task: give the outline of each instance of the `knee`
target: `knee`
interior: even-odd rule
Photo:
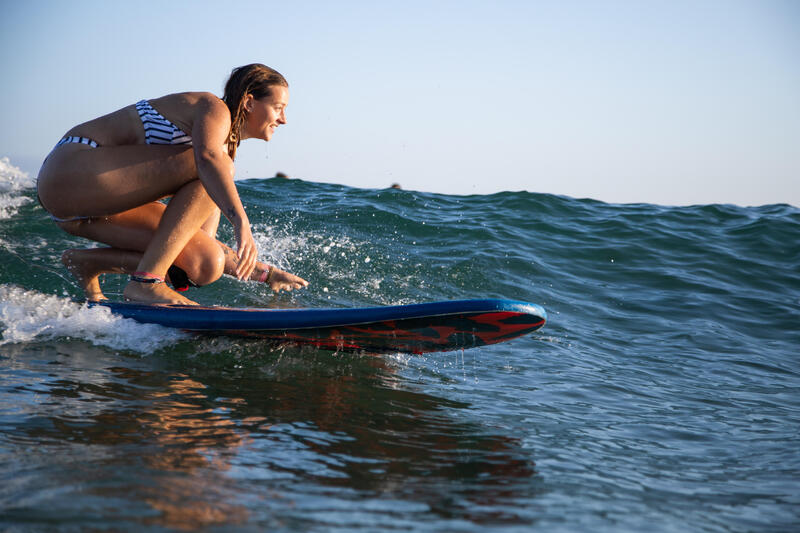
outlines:
[[[207,283],[210,283],[219,279],[223,275],[225,262],[222,250],[218,247],[214,247],[216,248],[214,252],[206,257],[204,261],[202,270],[204,278],[208,279]]]
[[[224,271],[224,256],[221,249],[217,246],[213,246],[192,258],[192,264],[188,270],[190,279],[199,286],[207,285],[219,279],[222,275]]]

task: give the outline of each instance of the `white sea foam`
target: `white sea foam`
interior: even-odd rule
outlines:
[[[308,263],[311,261],[320,274],[322,296],[331,299],[331,291],[341,294],[354,295],[381,305],[400,305],[414,302],[406,298],[391,298],[386,295],[383,286],[385,280],[381,264],[376,264],[381,258],[374,255],[376,250],[373,244],[367,241],[360,241],[347,235],[331,236],[323,233],[295,231],[292,226],[282,226],[260,223],[253,226],[253,235],[263,260],[300,275],[310,276],[314,273],[308,271]],[[394,277],[394,282],[407,287],[414,277],[409,275],[407,279]],[[354,279],[366,278],[358,283],[353,283]]]
[[[105,307],[92,307],[64,298],[28,290],[12,285],[0,285],[0,345],[12,343],[37,342],[66,337],[79,339],[113,349],[147,354],[188,337],[184,333],[156,325],[143,324],[114,315]]]
[[[260,253],[263,259],[270,263],[276,264],[280,268],[289,268],[291,259],[302,258],[302,252],[308,247],[308,240],[305,236],[294,234],[292,231],[265,224],[254,224],[253,231],[253,236]]]
[[[36,187],[36,181],[25,172],[11,164],[7,156],[0,159],[0,220],[10,218],[17,212],[17,208],[31,201],[29,197],[25,195],[24,191]]]

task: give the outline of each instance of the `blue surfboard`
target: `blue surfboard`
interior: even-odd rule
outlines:
[[[405,305],[359,308],[312,308],[290,309],[240,308],[172,305],[152,305],[104,301],[93,304],[109,308],[115,314],[144,323],[151,323],[195,333],[260,338],[281,343],[304,344],[337,351],[361,351],[373,353],[422,353],[463,349],[510,340],[542,328],[546,321],[546,311],[538,305],[519,301],[495,299],[474,299]]]

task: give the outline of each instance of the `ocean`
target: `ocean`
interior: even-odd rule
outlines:
[[[8,531],[507,531],[799,531],[800,523],[800,209],[787,205],[670,207],[647,204],[620,204],[525,192],[454,196],[393,189],[371,190],[291,179],[255,179],[237,182],[263,258],[311,281],[303,292],[272,294],[263,285],[226,278],[187,294],[200,303],[260,307],[342,307],[417,303],[451,299],[504,298],[533,302],[546,308],[549,323],[540,331],[504,344],[422,356],[350,354],[222,337],[197,337],[156,326],[141,325],[80,303],[81,292],[58,260],[64,249],[90,245],[59,230],[35,200],[35,181],[5,158],[0,163],[0,529]],[[109,274],[102,282],[107,295],[119,299],[125,280]],[[222,223],[221,240],[232,242],[231,226]]]

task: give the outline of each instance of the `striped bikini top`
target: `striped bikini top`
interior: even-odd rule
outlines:
[[[192,138],[171,122],[164,117],[153,108],[147,100],[141,100],[135,104],[136,108],[144,126],[146,144],[170,144],[174,145],[183,144],[192,144]]]

